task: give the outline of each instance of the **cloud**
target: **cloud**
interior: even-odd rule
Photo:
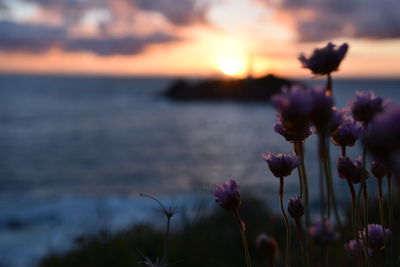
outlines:
[[[400,18],[399,14],[400,6],[400,0],[326,0],[322,1],[310,0],[282,0],[277,4],[273,4],[267,0],[259,0],[276,9],[280,12],[286,14],[294,20],[301,41],[321,41],[341,37],[370,38],[375,38],[379,39],[388,38],[400,38]]]
[[[108,10],[114,18],[119,18],[121,14],[120,13],[126,12],[127,7],[132,15],[139,12],[147,11],[156,12],[162,15],[166,20],[175,25],[179,26],[183,26],[195,23],[202,23],[206,21],[205,16],[208,6],[204,4],[197,3],[205,0],[23,0],[26,2],[34,3],[45,9],[50,9],[58,13],[63,16],[65,20],[71,23],[79,21],[79,17],[81,17],[89,10],[95,8],[103,8]],[[124,6],[125,11],[118,8],[113,8],[116,6]]]
[[[17,51],[39,52],[43,52],[55,46],[60,45],[65,41],[66,33],[65,29],[45,26],[31,25],[23,25],[12,22],[4,21],[0,21],[0,50],[5,51]]]
[[[198,22],[202,23],[206,21],[205,16],[207,9],[207,5],[200,6],[196,0],[136,0],[137,6],[143,10],[154,11],[158,12],[165,16],[169,21],[176,25],[186,25]]]
[[[156,33],[146,36],[126,36],[120,37],[102,36],[91,38],[70,38],[66,29],[62,27],[52,27],[41,25],[18,24],[13,22],[4,21],[0,21],[0,50],[5,51],[18,51],[33,52],[37,53],[44,52],[52,48],[57,47],[67,51],[79,51],[91,52],[100,55],[132,55],[140,53],[150,45],[166,43],[178,41],[178,37],[162,33]]]
[[[180,40],[177,37],[160,33],[156,33],[146,37],[135,37],[131,36],[115,38],[107,38],[75,39],[70,40],[64,44],[64,49],[68,51],[88,51],[104,56],[117,54],[126,55],[130,55],[137,54],[141,52],[149,45],[154,44],[158,44],[167,43]]]

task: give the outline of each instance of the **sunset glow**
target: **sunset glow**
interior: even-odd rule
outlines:
[[[397,14],[384,13],[388,10],[399,10],[400,2],[396,1],[381,5],[371,0],[371,7],[365,5],[351,21],[351,16],[342,17],[341,6],[331,10],[329,5],[313,5],[307,2],[295,6],[289,1],[240,0],[220,1],[192,0],[160,0],[71,1],[54,1],[24,0],[0,0],[0,72],[107,74],[116,75],[183,75],[208,76],[222,73],[229,76],[243,77],[250,71],[257,76],[272,73],[285,76],[309,76],[308,72],[299,68],[298,56],[301,52],[310,51],[315,47],[322,47],[329,41],[336,43],[348,42],[350,47],[348,63],[342,67],[347,71],[337,74],[342,76],[387,77],[400,77],[400,20]],[[376,15],[367,24],[362,20],[371,13]],[[330,16],[337,16],[341,19],[332,20]],[[372,66],[364,62],[374,62]],[[253,58],[249,64],[249,55]],[[394,25],[390,29],[386,25]],[[332,21],[336,23],[333,28]]]
[[[248,67],[248,63],[244,55],[233,54],[231,55],[221,55],[216,61],[217,66],[222,73],[229,76],[239,77],[244,76],[247,72]]]

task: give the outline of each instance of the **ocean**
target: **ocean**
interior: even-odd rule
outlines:
[[[115,231],[158,216],[154,203],[138,196],[141,192],[155,196],[169,205],[189,207],[199,201],[213,205],[212,189],[215,185],[229,179],[235,179],[240,183],[243,194],[260,196],[274,210],[277,204],[278,180],[274,178],[259,155],[263,152],[291,153],[293,147],[272,130],[276,113],[268,103],[208,102],[192,102],[188,103],[169,101],[161,97],[161,93],[172,80],[171,78],[140,78],[0,75],[0,264],[13,267],[32,266],[46,253],[66,251],[79,235],[95,232],[104,228]],[[349,79],[334,81],[334,93],[337,105],[341,107],[347,104],[357,90],[374,90],[378,95],[400,101],[400,80],[373,80]],[[312,198],[317,200],[317,169],[315,136],[306,141],[307,167],[313,190]],[[293,196],[298,192],[297,176],[287,178],[286,197]],[[336,186],[342,205],[348,201],[346,183],[336,178]],[[323,85],[323,79],[300,81],[315,85]],[[359,148],[353,148],[349,155],[356,156],[359,152]],[[332,147],[333,159],[339,150]],[[315,200],[313,206],[319,205]]]

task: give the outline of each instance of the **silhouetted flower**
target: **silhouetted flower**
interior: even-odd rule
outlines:
[[[387,162],[392,170],[400,172],[399,166],[400,158],[399,159],[400,151],[400,105],[392,105],[385,108],[384,112],[376,116],[374,120],[370,123],[363,136],[362,140],[365,147],[376,157]]]
[[[283,125],[280,116],[277,116],[276,123],[274,126],[275,133],[276,132],[284,137],[286,141],[294,143],[295,142],[299,142],[303,141],[311,135],[311,130],[309,125],[307,123],[306,125],[302,127],[294,128],[291,130],[286,129]]]
[[[302,201],[300,197],[298,196],[296,197],[290,198],[288,204],[288,211],[291,217],[295,219],[299,219],[300,217],[304,215],[304,206]]]
[[[322,245],[328,245],[334,243],[339,240],[340,236],[333,228],[330,223],[328,219],[327,220],[326,218],[322,220],[313,224],[309,229],[309,233],[311,237],[317,244]]]
[[[362,130],[362,127],[360,123],[350,118],[346,118],[338,128],[334,131],[332,135],[333,143],[338,146],[353,146],[360,135]]]
[[[391,236],[391,232],[389,228],[383,229],[382,225],[376,224],[368,224],[368,242],[369,248],[370,248],[376,251],[380,251],[384,249],[385,247],[384,241],[384,237],[386,236],[386,240],[390,240]],[[358,234],[361,239],[365,238],[365,228],[361,231],[360,230]]]
[[[383,99],[379,97],[375,96],[374,92],[370,91],[368,92],[362,91],[360,92],[356,92],[356,99],[352,101],[351,110],[352,110],[353,118],[358,121],[365,123],[369,123],[377,114],[383,111]]]
[[[221,184],[216,186],[216,187],[213,191],[215,198],[216,203],[226,210],[231,211],[235,210],[236,208],[240,207],[240,206],[242,202],[240,198],[240,192],[239,194],[240,189],[238,185],[235,180],[229,180]]]
[[[342,115],[336,111],[332,97],[328,95],[322,90],[317,89],[310,92],[310,96],[312,100],[312,106],[311,121],[314,126],[319,134],[329,134],[335,130],[341,124],[342,120]]]
[[[257,236],[256,241],[256,247],[259,253],[265,256],[271,262],[273,262],[276,257],[278,256],[279,252],[279,247],[275,239],[271,237],[270,237],[264,233],[262,233]]]
[[[362,180],[363,179],[367,179],[369,175],[367,171],[363,168],[363,164],[362,159],[361,157],[356,158],[353,162],[350,158],[346,156],[340,156],[338,162],[337,166],[339,177],[342,178],[349,179],[352,183],[356,184],[361,182]]]
[[[261,154],[261,156],[267,163],[273,175],[279,178],[287,176],[289,176],[294,168],[298,167],[299,163],[299,158],[295,155],[281,154],[277,154],[270,152],[267,154]]]
[[[271,101],[273,105],[280,113],[279,120],[282,125],[286,131],[291,132],[296,132],[301,131],[309,125],[311,110],[312,112],[312,100],[307,92],[303,88],[299,87],[293,87],[291,88],[285,88],[281,94],[276,95],[272,97]]]
[[[374,159],[371,163],[371,171],[373,175],[377,178],[382,178],[388,175],[389,173],[389,171],[385,163],[380,160],[376,159]]]
[[[361,255],[364,255],[365,251],[365,249],[364,242],[360,239],[354,239],[356,240],[351,240],[348,242],[344,244],[344,247],[347,252],[352,256],[357,257]]]
[[[332,72],[337,70],[341,62],[345,56],[348,49],[348,44],[346,43],[342,44],[338,49],[335,49],[336,46],[330,42],[323,48],[315,49],[310,57],[306,58],[304,54],[300,55],[299,59],[303,67],[311,70],[313,74],[320,75],[330,74]]]

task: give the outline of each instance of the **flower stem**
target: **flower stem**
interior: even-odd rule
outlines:
[[[331,75],[329,72],[327,75],[327,82],[325,94],[328,96],[332,96],[332,80]]]
[[[297,146],[296,153],[296,155],[298,155],[300,160],[300,164],[298,169],[299,171],[299,175],[302,182],[302,187],[304,198],[305,205],[306,225],[309,226],[310,224],[309,200],[309,195],[308,182],[305,165],[304,154],[304,149],[303,142],[300,141],[294,144]]]
[[[248,244],[245,231],[245,224],[242,220],[240,216],[239,211],[238,209],[235,209],[235,215],[237,222],[238,222],[242,240],[245,258],[245,262],[247,267],[251,267],[251,261],[249,251]]]
[[[280,208],[285,222],[286,230],[286,240],[285,259],[285,266],[290,266],[289,264],[289,260],[290,242],[290,234],[291,236],[290,230],[290,226],[289,221],[284,208],[283,201],[283,194],[284,182],[284,178],[280,176],[279,198],[280,200]]]

